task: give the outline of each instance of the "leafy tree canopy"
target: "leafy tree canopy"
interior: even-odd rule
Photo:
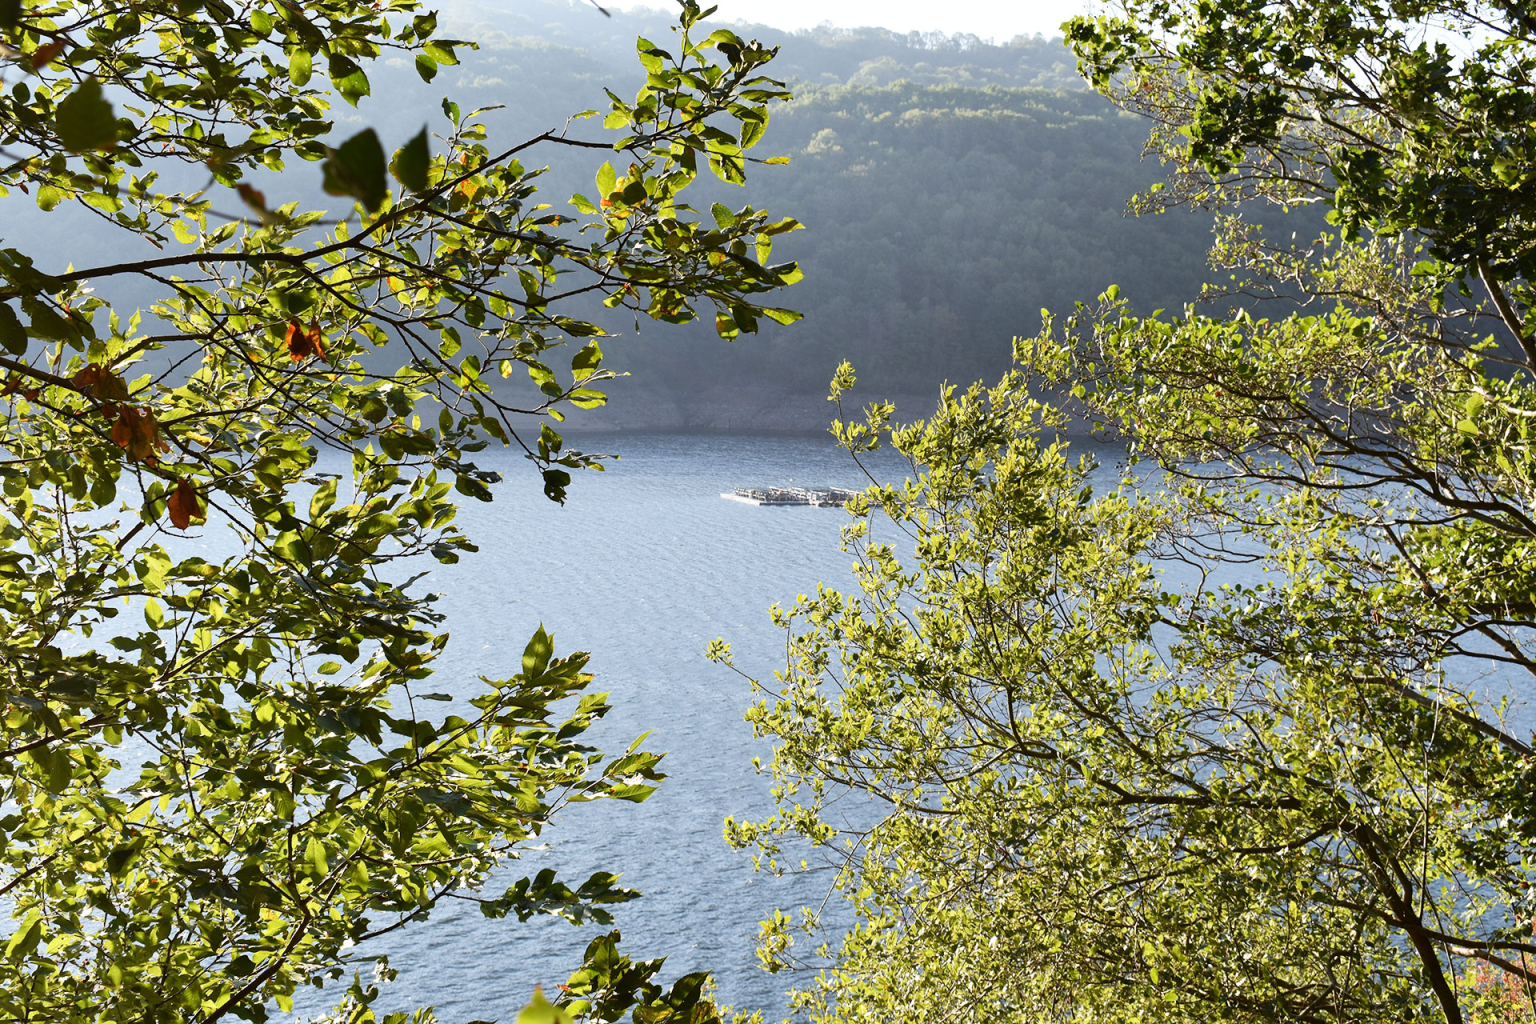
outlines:
[[[384,141],[374,129],[332,138],[332,97],[367,110],[372,60],[396,51],[427,81],[474,43],[438,38],[435,16],[411,2],[0,2],[0,193],[5,203],[88,209],[97,228],[69,243],[68,262],[34,258],[23,238],[0,250],[0,708],[0,895],[15,922],[0,957],[0,1015],[13,1020],[173,1021],[262,1020],[303,986],[371,960],[369,939],[426,918],[441,899],[475,889],[570,802],[645,799],[658,778],[658,755],[635,748],[609,759],[582,740],[608,706],[576,653],[562,656],[540,629],[506,678],[485,681],[468,705],[443,708],[427,681],[449,637],[431,603],[394,564],[427,556],[450,563],[475,547],[454,525],[455,494],[489,501],[495,477],[472,461],[489,443],[520,446],[555,501],[596,457],[567,448],[553,426],[567,408],[604,402],[602,330],[566,311],[576,295],[672,324],[706,315],[725,338],[795,314],[762,303],[799,272],[770,258],[774,236],[798,226],[748,206],[694,212],[683,195],[701,169],[738,185],[783,86],[761,73],[773,50],[724,30],[699,38],[700,7],[685,1],[674,39],[636,45],[646,82],[632,101],[613,93],[602,121],[493,146],[479,116],[445,99],[439,129]],[[665,992],[652,981],[660,962],[633,963],[614,949],[615,935],[596,941],[558,1011],[536,1003],[529,1019],[709,1018],[698,975]],[[607,906],[635,895],[602,872],[578,884],[539,874],[481,902],[486,914],[608,920]],[[550,152],[587,159],[589,187],[557,209],[539,200],[539,169],[524,162]],[[343,204],[334,215],[289,201],[300,162]],[[94,290],[127,279],[158,289],[149,313],[115,307]],[[118,232],[157,250],[141,258],[97,266],[95,242]],[[357,982],[343,999],[343,1017],[370,1020],[374,991]],[[522,390],[493,390],[491,380],[516,375]]]
[[[1133,315],[1115,287],[1015,344],[1018,368],[995,388],[950,395],[930,420],[894,430],[882,405],[838,434],[856,454],[887,441],[912,462],[907,482],[870,489],[849,529],[861,590],[820,592],[782,613],[792,660],[750,717],[777,745],[778,815],[728,829],[783,864],[792,835],[839,858],[838,884],[861,917],[803,1000],[826,1020],[914,1019],[1211,1021],[1528,1020],[1536,1015],[1535,761],[1527,702],[1532,678],[1536,380],[1524,169],[1536,27],[1515,4],[1129,0],[1118,17],[1074,20],[1068,35],[1096,86],[1148,117],[1173,175],[1140,199],[1147,208],[1191,204],[1220,212],[1214,258],[1247,291],[1302,304],[1275,313]],[[1074,412],[1121,436],[1136,463],[1120,485],[1054,440]],[[1322,204],[1336,231],[1297,239],[1266,237],[1234,203]],[[774,966],[797,962],[785,917],[766,926],[764,954]],[[866,817],[845,811],[848,790],[879,797]]]

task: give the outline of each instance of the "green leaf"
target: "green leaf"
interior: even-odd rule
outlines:
[[[543,673],[548,665],[553,653],[552,639],[541,624],[526,646],[522,656],[522,671],[529,676],[537,676]]]
[[[552,1004],[543,996],[541,988],[536,987],[532,999],[528,1005],[520,1011],[516,1019],[516,1024],[573,1024],[573,1019],[566,1011]]]
[[[36,200],[38,208],[46,212],[55,209],[66,197],[64,192],[51,184],[43,184],[38,189]]]
[[[300,534],[295,531],[284,531],[272,545],[274,552],[287,561],[303,564],[309,563],[312,559],[311,549],[309,545]]]
[[[360,200],[369,212],[375,212],[382,204],[388,193],[384,152],[375,131],[370,128],[353,136],[332,152],[330,158],[323,164],[325,192],[334,195],[351,196]]]
[[[87,192],[82,195],[82,200],[87,206],[109,214],[117,212],[123,208],[123,202],[115,196],[99,192]],[[225,227],[235,227],[231,223]]]
[[[333,84],[349,104],[356,108],[359,99],[370,94],[369,80],[358,64],[341,53],[333,51],[329,57],[328,70]],[[383,159],[381,150],[380,163],[382,168]]]
[[[25,356],[28,345],[28,337],[25,329],[15,311],[6,303],[0,301],[0,348],[13,355]]]
[[[310,518],[317,521],[336,503],[338,491],[338,480],[334,477],[326,480],[317,488],[311,499],[310,506]]]
[[[289,54],[289,64],[288,75],[292,84],[301,87],[307,84],[312,77],[313,65],[312,53],[304,49],[296,48]]]
[[[116,846],[108,855],[106,859],[106,865],[109,875],[115,878],[122,878],[134,862],[138,859],[143,847],[142,841]]]
[[[600,201],[607,198],[610,193],[615,189],[617,178],[616,172],[611,163],[605,161],[599,169],[596,175],[596,185]]]
[[[111,148],[117,143],[118,128],[111,104],[103,97],[100,85],[95,77],[88,77],[76,90],[58,104],[55,113],[55,128],[61,143],[68,149],[77,153]]]
[[[792,217],[787,217],[775,223],[765,226],[762,230],[762,234],[773,237],[783,233],[794,231],[803,228],[803,224]]]
[[[73,763],[67,752],[58,749],[51,745],[46,745],[31,751],[29,755],[32,760],[46,775],[45,785],[49,792],[57,794],[65,792],[71,783],[73,772]]]
[[[78,336],[78,332],[71,328],[70,324],[54,310],[52,306],[32,296],[24,296],[21,301],[23,309],[28,315],[31,321],[29,334],[34,337],[55,341],[65,341]]]
[[[493,500],[493,494],[485,484],[468,473],[461,473],[456,476],[454,486],[455,492],[487,502]]]
[[[459,63],[458,58],[449,44],[442,42],[429,42],[424,45],[423,49],[424,53],[434,59],[438,64],[453,66]]]
[[[578,381],[584,380],[599,368],[604,354],[595,340],[590,342],[573,357],[571,366],[574,378]]]
[[[540,423],[540,452],[542,456],[546,456],[550,453],[559,453],[564,443],[563,437],[552,429],[547,423]]]
[[[418,53],[415,57],[414,65],[420,78],[425,82],[431,82],[436,76],[438,72],[438,63],[430,56],[424,53]]]
[[[554,469],[545,469],[542,474],[545,494],[550,500],[563,503],[566,495],[566,490],[571,482],[570,474],[564,470]]]
[[[403,147],[394,154],[390,169],[394,177],[404,186],[414,192],[424,192],[428,187],[431,158],[428,142],[427,130],[424,128]]]
[[[328,871],[328,863],[325,845],[315,836],[311,836],[306,844],[305,853],[305,860],[314,870],[316,874],[325,875]]]
[[[7,959],[15,962],[31,954],[39,943],[43,935],[43,921],[39,911],[34,910],[27,915],[22,924],[12,936],[7,944],[5,954]]]

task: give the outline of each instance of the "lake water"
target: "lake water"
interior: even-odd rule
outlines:
[[[617,753],[648,729],[647,749],[670,752],[662,765],[669,777],[652,799],[641,805],[600,802],[568,808],[535,849],[496,880],[501,886],[551,866],[573,885],[597,870],[616,871],[645,898],[613,908],[625,951],[637,959],[667,956],[666,981],[699,968],[714,971],[722,1001],[778,1019],[791,978],[763,973],[752,952],[758,921],[774,909],[818,904],[826,893],[826,872],[778,878],[754,872],[750,854],[727,849],[720,834],[724,817],[763,818],[772,812],[767,781],[750,762],[769,753],[741,719],[751,699],[744,680],[704,659],[705,648],[717,636],[732,642],[738,666],[765,680],[783,663],[784,636],[769,623],[767,608],[813,590],[819,581],[850,589],[850,556],[839,549],[840,509],[756,507],[721,499],[721,492],[743,484],[863,485],[859,469],[826,438],[658,435],[584,439],[579,446],[621,455],[606,473],[578,473],[564,507],[546,501],[531,463],[502,452],[479,460],[505,476],[493,503],[465,502],[460,521],[482,550],[453,566],[435,566],[424,585],[439,594],[452,641],[429,688],[467,698],[481,691],[478,677],[514,675],[527,637],[542,623],[554,636],[557,652],[591,651],[595,690],[610,691],[615,710],[588,735],[603,749]],[[577,928],[557,919],[488,921],[473,903],[449,900],[431,918],[370,944],[366,952],[387,954],[401,976],[382,990],[380,1012],[434,1004],[445,1024],[477,1020],[512,1022],[537,984],[550,989],[567,978],[599,926]],[[317,1015],[336,1001],[341,985],[300,995],[295,1015]],[[901,478],[906,467],[896,458],[877,458],[872,467],[880,478]],[[1094,477],[1107,490],[1119,476],[1110,465]],[[216,557],[217,538],[195,540]],[[1533,724],[1524,708],[1519,728]],[[1237,575],[1251,585],[1253,569]],[[1118,453],[1099,451],[1113,465]]]
[[[669,778],[648,802],[638,805],[602,802],[569,808],[546,835],[549,849],[524,856],[502,883],[553,865],[574,885],[595,870],[616,870],[646,897],[614,908],[623,948],[636,959],[667,955],[666,978],[706,967],[715,972],[722,999],[740,1009],[781,1010],[787,978],[763,973],[752,950],[758,920],[774,908],[819,902],[830,878],[824,873],[781,878],[754,873],[750,853],[730,851],[720,836],[725,816],[766,816],[771,810],[767,778],[756,774],[750,758],[768,755],[768,745],[754,742],[741,716],[750,699],[744,680],[704,659],[705,647],[717,636],[732,641],[738,666],[765,679],[782,663],[784,636],[769,623],[767,608],[814,589],[819,581],[851,587],[850,556],[838,550],[841,509],[758,507],[721,499],[721,492],[746,484],[860,485],[866,481],[831,439],[663,435],[586,439],[579,446],[622,456],[606,473],[579,473],[563,508],[544,499],[531,463],[509,456],[480,460],[505,475],[493,503],[466,502],[460,522],[482,550],[452,567],[438,567],[423,585],[438,593],[453,640],[430,687],[464,697],[479,693],[477,677],[514,675],[527,637],[542,623],[554,636],[557,652],[591,651],[595,690],[610,691],[615,709],[591,734],[604,750],[619,750],[648,729],[647,749],[670,752],[662,765]],[[444,1021],[513,1020],[537,983],[549,987],[564,981],[599,928],[549,920],[485,920],[475,904],[450,900],[428,921],[378,941],[401,976],[382,991],[381,1010],[433,1004]],[[300,1002],[295,1011],[318,1012],[331,1003],[332,989]]]
[[[529,462],[506,456],[494,504],[466,503],[461,521],[483,550],[458,565],[435,570],[429,585],[440,593],[454,641],[433,688],[468,696],[478,675],[512,675],[526,639],[541,622],[554,634],[557,651],[591,650],[596,689],[611,691],[615,710],[593,733],[605,750],[617,750],[648,729],[648,748],[670,752],[663,765],[670,777],[645,805],[597,803],[570,809],[548,836],[550,848],[527,856],[507,880],[554,865],[573,883],[595,870],[616,870],[646,897],[614,909],[626,952],[637,958],[666,955],[666,978],[704,968],[714,970],[723,1001],[779,1019],[790,978],[763,973],[752,952],[758,921],[773,909],[820,903],[830,878],[825,872],[780,878],[754,873],[750,854],[727,849],[720,834],[726,815],[759,819],[771,813],[767,778],[754,772],[750,759],[770,753],[741,720],[750,699],[744,680],[704,659],[705,647],[717,636],[732,641],[738,666],[762,679],[782,665],[784,636],[769,623],[766,608],[826,583],[851,588],[850,556],[839,549],[840,509],[753,507],[721,499],[721,492],[743,484],[864,485],[859,469],[826,438],[658,435],[609,438],[582,445],[622,455],[607,473],[578,474],[565,507],[544,500]],[[561,921],[486,921],[474,904],[451,901],[426,925],[408,929],[382,947],[402,974],[380,1001],[389,1010],[433,1003],[444,1021],[513,1020],[536,983],[551,987],[566,979],[597,927],[576,928]],[[1101,489],[1115,486],[1117,451],[1097,451],[1106,464],[1094,477]],[[872,467],[882,479],[905,475],[900,459],[877,458]],[[1252,586],[1261,576],[1240,565],[1226,575]]]

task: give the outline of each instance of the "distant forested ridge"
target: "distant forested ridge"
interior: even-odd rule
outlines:
[[[1139,161],[1148,126],[1084,88],[1061,40],[1027,36],[996,44],[970,36],[824,28],[802,33],[736,26],[781,48],[768,71],[793,83],[794,103],[776,108],[759,154],[789,156],[789,166],[755,166],[746,189],[701,181],[697,197],[737,207],[747,202],[801,220],[807,229],[778,239],[774,257],[800,260],[806,279],[784,293],[781,303],[805,313],[804,321],[724,344],[707,324],[674,327],[609,320],[622,337],[603,346],[633,377],[613,387],[610,407],[579,415],[573,427],[820,430],[831,413],[822,396],[836,363],[850,358],[860,371],[862,397],[895,397],[905,413],[925,413],[941,383],[994,377],[1009,364],[1011,338],[1037,330],[1040,309],[1091,299],[1113,282],[1141,309],[1177,308],[1199,293],[1210,217],[1180,213],[1138,219],[1124,214],[1127,197],[1153,180],[1158,168]],[[455,0],[441,11],[443,34],[480,43],[424,83],[410,62],[384,59],[360,108],[335,107],[338,140],[371,125],[393,146],[428,126],[443,130],[439,98],[451,93],[461,105],[502,106],[486,118],[496,144],[559,128],[572,110],[608,108],[605,86],[631,97],[643,80],[634,52],[637,35],[668,46],[670,12],[616,12],[606,18],[589,4],[557,0],[491,4]],[[339,204],[301,171],[272,182],[270,193],[325,208]],[[59,210],[35,227],[62,236],[93,229],[85,212]],[[557,205],[593,182],[550,174],[542,190]],[[20,237],[33,229],[22,206],[2,233]],[[573,123],[573,135],[599,137],[596,120]]]
[[[1145,128],[1084,91],[898,83],[886,86],[801,86],[797,102],[775,120],[773,141],[793,162],[761,177],[755,193],[772,209],[801,218],[808,230],[786,238],[779,251],[800,260],[806,276],[786,300],[807,315],[802,323],[736,344],[737,352],[647,339],[657,361],[669,346],[691,362],[728,374],[732,363],[791,391],[821,391],[838,359],[851,358],[873,391],[928,392],[944,380],[967,383],[1007,367],[1012,336],[1037,330],[1041,306],[1059,308],[1094,296],[1113,282],[1147,309],[1181,303],[1199,291],[1209,219],[1185,215],[1140,219],[1124,215],[1124,200],[1148,181],[1136,161]]]
[[[926,84],[957,84],[1084,89],[1072,57],[1060,40],[1024,35],[998,45],[969,34],[899,33],[880,28],[835,28],[828,25],[794,34],[765,26],[735,24],[736,32],[782,48],[772,67],[781,79],[821,85],[864,84],[878,85],[904,79]],[[632,73],[635,37],[644,36],[665,46],[673,16],[668,4],[657,2],[669,10],[614,11],[606,18],[582,0],[452,0],[441,9],[445,29],[481,43],[480,55],[508,67],[507,61],[537,61],[535,54],[552,55],[566,75],[573,66],[572,56],[584,56],[595,67]],[[511,79],[523,90],[531,84],[521,79]]]
[[[721,185],[703,191],[733,208],[746,201],[801,220],[808,229],[780,239],[774,255],[800,260],[806,279],[787,292],[784,303],[805,313],[804,321],[724,344],[703,324],[677,329],[614,324],[629,337],[611,348],[635,376],[615,389],[610,409],[585,417],[593,426],[820,429],[828,419],[825,387],[839,359],[853,359],[869,395],[903,396],[915,415],[945,381],[964,383],[997,374],[1009,364],[1011,338],[1036,331],[1042,305],[1061,309],[1117,283],[1139,308],[1178,307],[1199,292],[1210,218],[1182,213],[1139,219],[1125,215],[1125,201],[1152,180],[1157,168],[1138,162],[1148,127],[1082,87],[1062,41],[1026,36],[998,45],[974,37],[827,28],[792,34],[757,26],[750,33],[782,48],[771,70],[792,82],[797,99],[774,113],[763,150],[792,157],[786,167],[758,167],[746,192]],[[454,32],[482,42],[457,70],[459,91],[487,104],[507,103],[506,126],[527,132],[554,126],[552,112],[602,104],[604,84],[623,92],[638,87],[632,50],[636,34],[667,45],[663,16],[637,11],[605,19],[586,6],[542,1],[506,11],[461,2],[443,13]]]

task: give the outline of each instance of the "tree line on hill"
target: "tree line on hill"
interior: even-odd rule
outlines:
[[[776,419],[767,409],[756,425],[820,431],[826,418],[817,405],[839,360],[854,359],[873,392],[914,396],[934,395],[942,382],[971,383],[1007,368],[1013,337],[1036,329],[1041,309],[1090,299],[1113,283],[1141,309],[1178,308],[1201,292],[1211,221],[1198,214],[1140,218],[1126,215],[1126,199],[1152,182],[1157,168],[1140,162],[1147,126],[1084,88],[1061,41],[1025,36],[1002,45],[964,37],[823,28],[795,34],[753,29],[780,48],[774,73],[789,79],[795,99],[774,114],[763,152],[790,157],[788,166],[761,167],[753,182],[753,201],[799,219],[807,228],[783,238],[777,251],[799,262],[805,277],[784,300],[805,319],[724,346],[702,325],[635,332],[633,323],[609,321],[627,339],[614,343],[615,361],[635,375],[614,391],[620,422],[641,426],[718,425],[715,411],[756,395],[808,397],[794,420]],[[600,83],[626,82],[634,35],[659,36],[655,15],[617,13],[610,23],[578,5],[530,4],[507,19],[466,4],[451,8],[454,25],[475,25],[482,45],[457,71],[459,87],[470,102],[512,104],[505,114],[511,136],[553,126],[572,102],[598,105]],[[740,205],[739,189],[713,182],[700,192],[710,202]],[[550,191],[583,191],[591,183],[561,179]],[[573,421],[601,428],[599,416]]]
[[[780,47],[773,73],[790,81],[795,100],[776,109],[759,153],[789,157],[788,166],[757,166],[750,197],[734,184],[700,183],[694,205],[755,203],[797,218],[806,228],[779,238],[778,257],[799,261],[804,277],[783,300],[805,318],[787,327],[768,322],[739,343],[723,344],[707,325],[642,325],[607,313],[596,301],[576,302],[583,315],[623,336],[607,344],[614,366],[633,375],[615,386],[605,415],[573,414],[572,426],[587,428],[721,426],[819,431],[826,426],[824,390],[839,360],[854,359],[872,390],[927,399],[944,382],[971,383],[1007,368],[1013,336],[1033,332],[1041,309],[1089,299],[1114,283],[1141,309],[1178,308],[1200,292],[1210,220],[1200,215],[1133,218],[1125,213],[1126,198],[1153,181],[1157,167],[1140,161],[1145,125],[1083,87],[1061,41],[1025,36],[1001,45],[963,37],[824,28],[799,34],[753,29]],[[413,60],[385,55],[372,75],[369,110],[336,109],[336,138],[372,125],[393,146],[422,130],[446,130],[440,97],[451,94],[462,110],[497,107],[482,118],[494,140],[518,140],[556,129],[580,138],[600,134],[593,120],[565,121],[580,109],[608,109],[607,86],[627,95],[640,84],[634,39],[666,40],[665,16],[655,12],[600,14],[587,4],[540,0],[502,11],[459,2],[441,13],[442,32],[476,40],[479,48],[458,47],[423,83]],[[39,261],[65,265],[70,232],[90,230],[90,212],[63,208],[45,216],[28,204],[15,211],[8,234],[34,236]],[[592,177],[557,162],[538,180],[553,212],[572,213],[569,196],[593,191]],[[254,168],[253,187],[321,206],[335,203],[313,183],[296,183]],[[114,302],[148,308],[155,290],[140,283],[103,282]],[[149,254],[153,249],[134,236],[100,240],[120,260]],[[211,195],[225,206],[240,201],[217,186]]]

